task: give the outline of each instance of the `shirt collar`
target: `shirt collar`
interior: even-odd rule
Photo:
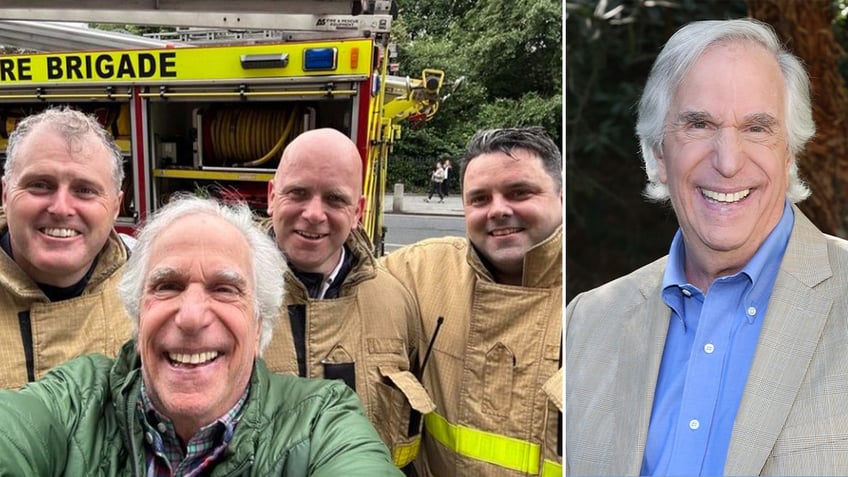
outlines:
[[[774,277],[784,255],[794,224],[794,214],[790,202],[786,199],[781,219],[743,269],[732,277],[744,274],[753,283],[748,297],[760,301],[761,297],[770,295],[773,280],[762,277]],[[700,295],[701,291],[687,281],[684,273],[685,253],[685,246],[681,229],[677,229],[669,251],[669,256],[662,284],[663,296],[668,304],[681,315],[683,296]],[[724,279],[729,277],[721,277],[716,280]]]
[[[794,214],[790,202],[787,200],[780,220],[761,246],[743,270],[752,278],[753,286],[750,297],[758,300],[762,296],[770,296],[773,280],[765,279],[770,276],[774,277],[782,261],[794,224]]]
[[[148,390],[142,380],[140,396],[137,406],[139,413],[139,418],[146,429],[152,431],[156,430],[165,444],[176,445],[182,448],[172,420],[158,411],[153,404],[149,396]],[[217,438],[212,447],[228,443],[232,435],[232,432],[240,417],[241,411],[247,399],[249,392],[249,385],[244,391],[237,403],[226,413],[211,423],[204,426],[189,440],[193,441],[199,438],[206,439],[218,432]]]
[[[323,273],[307,272],[299,270],[289,262],[289,267],[297,279],[303,284],[307,291],[307,295],[311,298],[316,299],[333,298],[337,297],[340,286],[334,287],[334,292],[328,297],[328,292],[338,280],[344,280],[348,272],[352,269],[353,265],[354,257],[347,258],[351,253],[346,250],[348,246],[342,245],[339,260],[337,264],[330,274],[325,277]]]
[[[345,246],[341,246],[341,252],[338,263],[331,273],[329,274],[323,282],[320,294],[320,298],[323,298],[329,288],[334,282],[339,274],[340,270],[342,269],[347,251]]]

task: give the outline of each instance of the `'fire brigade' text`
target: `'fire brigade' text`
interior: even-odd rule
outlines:
[[[31,57],[0,58],[0,82],[33,81],[33,60],[45,62],[41,65],[47,80],[78,80],[93,79],[98,80],[121,79],[127,80],[159,77],[160,78],[175,78],[177,74],[175,57],[176,53],[172,51],[154,53],[145,52],[114,54],[107,53],[54,56],[50,55]]]

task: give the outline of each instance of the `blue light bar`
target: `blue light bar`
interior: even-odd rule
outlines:
[[[334,71],[337,67],[337,62],[338,52],[337,48],[312,48],[304,50],[304,60],[303,69],[307,71],[326,70]]]

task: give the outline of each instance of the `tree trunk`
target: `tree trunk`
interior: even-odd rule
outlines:
[[[812,191],[811,197],[798,205],[824,233],[845,237],[848,230],[845,211],[848,203],[848,130],[845,120],[848,102],[844,81],[838,69],[838,62],[844,52],[834,37],[833,28],[834,14],[830,0],[748,0],[749,15],[772,25],[789,50],[804,61],[811,80],[813,115],[817,129],[816,135],[797,159],[802,178],[806,180]]]

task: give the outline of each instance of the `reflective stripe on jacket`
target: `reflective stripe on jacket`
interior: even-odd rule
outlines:
[[[562,227],[531,250],[525,257],[522,287],[496,283],[467,239],[449,237],[426,240],[391,253],[380,260],[412,293],[418,303],[423,322],[421,348],[425,349],[435,330],[438,317],[444,317],[423,376],[424,385],[436,403],[436,413],[426,417],[422,453],[415,465],[424,476],[497,476],[550,475],[561,470],[561,454],[559,449],[562,396],[561,376],[557,387],[556,377],[559,372],[562,328]]]
[[[290,271],[286,273],[286,300],[272,340],[263,357],[271,371],[299,375],[293,330],[288,317],[288,306],[305,305],[305,333],[306,377],[317,378],[336,377],[347,372],[352,374],[355,389],[379,435],[391,450],[395,464],[401,467],[413,460],[418,452],[423,421],[419,416],[433,410],[433,403],[418,380],[410,371],[410,358],[414,362],[418,347],[420,322],[414,301],[402,285],[377,263],[371,254],[367,238],[357,231],[345,243],[356,258],[356,263],[344,281],[339,298],[330,299],[310,299],[305,287]]]
[[[91,353],[101,353],[111,357],[116,356],[124,342],[130,338],[131,323],[117,294],[116,288],[128,256],[126,248],[116,233],[112,232],[99,256],[96,266],[81,296],[53,303],[5,252],[0,249],[0,388],[18,388],[28,382],[27,359],[23,336],[31,336],[31,352],[34,378],[38,379],[54,367],[80,355]],[[6,232],[5,217],[0,217],[0,235]],[[27,329],[22,331],[21,321]]]

